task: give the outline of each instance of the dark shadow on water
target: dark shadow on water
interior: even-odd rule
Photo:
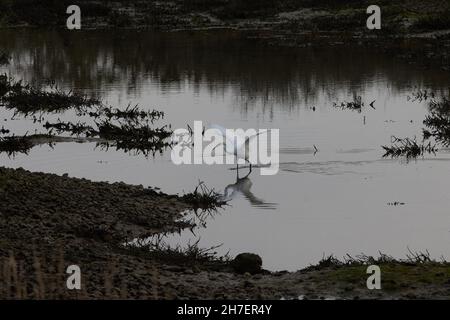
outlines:
[[[260,43],[247,39],[240,33],[230,31],[161,33],[153,32],[117,31],[113,32],[96,31],[69,33],[63,31],[21,30],[0,30],[0,46],[9,52],[11,57],[10,72],[21,74],[25,81],[42,86],[55,81],[68,87],[81,89],[90,94],[97,94],[107,87],[117,87],[126,88],[127,93],[139,96],[148,85],[149,81],[163,91],[183,88],[187,81],[196,93],[205,88],[212,94],[221,96],[230,88],[242,113],[247,113],[257,106],[262,104],[264,113],[270,114],[275,103],[288,111],[298,109],[299,103],[312,103],[322,94],[334,100],[337,92],[348,91],[349,95],[357,94],[370,83],[384,78],[388,80],[394,92],[425,83],[446,84],[448,80],[446,73],[433,70],[420,70],[401,64],[387,56],[354,46],[319,48],[286,48],[264,47]]]

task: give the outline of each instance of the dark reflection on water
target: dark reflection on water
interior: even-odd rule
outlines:
[[[331,98],[345,87],[351,93],[357,93],[354,88],[382,77],[390,82],[396,91],[408,86],[441,82],[447,74],[434,71],[418,71],[397,66],[397,62],[365,49],[343,47],[339,49],[307,48],[300,49],[265,47],[235,32],[195,33],[166,33],[123,31],[97,31],[81,32],[18,30],[1,30],[0,35],[0,46],[12,52],[13,68],[27,80],[39,85],[45,84],[45,80],[51,80],[76,88],[81,88],[95,93],[112,84],[126,88],[129,93],[140,94],[145,88],[145,80],[156,82],[163,88],[181,86],[186,81],[198,92],[203,85],[212,92],[223,93],[228,84],[240,84],[234,89],[244,111],[259,100],[266,104],[276,104],[293,109],[300,103],[312,103],[322,91]]]

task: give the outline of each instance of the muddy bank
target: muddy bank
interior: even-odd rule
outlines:
[[[133,238],[190,227],[190,223],[181,220],[184,211],[193,207],[180,197],[168,195],[140,186],[132,186],[121,183],[112,184],[41,173],[33,173],[20,169],[0,168],[0,244],[1,282],[0,293],[2,298],[69,298],[198,299],[212,299],[235,298],[239,299],[324,298],[448,298],[450,294],[450,264],[427,261],[403,263],[395,261],[378,261],[383,271],[383,290],[369,291],[366,287],[366,266],[362,263],[341,264],[326,258],[319,265],[293,273],[264,271],[252,275],[236,273],[229,260],[211,256],[193,248],[190,252],[176,254],[172,252],[149,252],[144,248],[124,248],[123,244]],[[82,291],[70,291],[66,289],[66,267],[72,264],[79,265],[82,273]]]
[[[341,45],[352,43],[369,46],[375,52],[387,52],[393,56],[426,67],[435,66],[448,71],[450,63],[450,5],[447,1],[433,0],[426,3],[417,0],[401,1],[382,1],[378,3],[382,10],[382,30],[370,30],[366,29],[367,7],[373,4],[369,1],[294,1],[280,1],[276,0],[264,1],[234,1],[229,0],[197,1],[177,0],[164,2],[135,0],[131,1],[99,1],[83,0],[78,3],[82,12],[82,30],[105,29],[119,29],[177,31],[185,30],[196,31],[212,31],[220,29],[236,30],[246,34],[248,38],[260,40],[270,45],[283,46],[318,46]],[[39,27],[65,29],[67,16],[66,9],[71,3],[67,1],[36,1],[23,0],[10,3],[0,4],[0,27]],[[22,10],[25,5],[28,10]]]
[[[282,30],[291,32],[306,31],[331,31],[364,32],[367,7],[373,4],[369,1],[344,0],[339,2],[326,0],[315,1],[303,0],[214,0],[208,1],[200,0],[146,1],[140,0],[120,1],[82,0],[77,2],[81,9],[83,19],[82,24],[83,28],[149,28],[165,30],[207,28],[233,28],[267,30]],[[437,0],[426,1],[409,0],[407,1],[380,1],[376,4],[382,8],[384,33],[392,33],[423,32],[450,29],[449,13],[450,7],[447,1]],[[72,2],[65,0],[56,2],[48,0],[33,1],[29,0],[0,3],[0,16],[1,26],[13,26],[64,27],[67,18],[66,9]]]

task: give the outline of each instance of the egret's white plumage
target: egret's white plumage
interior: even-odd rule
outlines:
[[[232,134],[223,127],[217,124],[212,124],[211,128],[219,131],[224,138],[224,148],[225,152],[234,155],[238,159],[243,159],[248,162],[249,162],[251,171],[251,165],[252,165],[249,161],[249,151],[250,141],[255,138],[259,135],[268,131],[266,130],[258,133],[248,137],[249,136],[242,135]]]

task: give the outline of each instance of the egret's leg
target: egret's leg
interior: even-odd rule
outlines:
[[[247,178],[251,173],[251,169],[245,176],[243,179]]]
[[[245,160],[249,163],[249,175],[252,171],[252,164],[249,160]]]

